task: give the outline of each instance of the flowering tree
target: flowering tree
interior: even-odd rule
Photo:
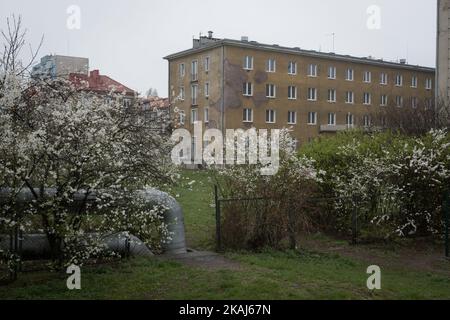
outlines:
[[[100,253],[99,240],[105,234],[124,231],[134,232],[155,249],[170,236],[163,222],[163,208],[155,206],[148,207],[139,196],[138,191],[149,187],[161,187],[172,182],[176,174],[169,157],[171,144],[168,138],[150,129],[142,116],[141,110],[134,106],[125,109],[121,101],[121,94],[112,92],[109,99],[76,89],[64,80],[39,80],[27,78],[21,63],[17,61],[12,64],[8,54],[11,44],[15,47],[14,38],[10,40],[0,64],[0,188],[8,191],[9,198],[2,206],[0,212],[0,227],[7,228],[19,225],[21,229],[32,228],[40,230],[47,235],[54,259],[63,257],[66,263],[81,262]],[[28,190],[34,198],[28,206],[17,209],[16,197],[22,190]],[[75,195],[81,195],[82,199],[75,203]],[[29,220],[30,213],[39,218]],[[96,201],[88,201],[94,194]],[[18,30],[8,34],[14,36]],[[53,193],[47,191],[52,187]]]

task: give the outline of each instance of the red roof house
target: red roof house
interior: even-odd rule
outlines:
[[[78,89],[96,93],[102,95],[106,95],[112,92],[124,95],[130,97],[134,97],[138,94],[133,90],[105,75],[100,75],[99,70],[92,70],[89,75],[74,73],[69,74],[69,80]]]

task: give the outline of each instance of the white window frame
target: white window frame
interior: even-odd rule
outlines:
[[[274,84],[266,84],[266,97],[268,98],[275,99],[276,97],[276,85]]]
[[[206,57],[205,58],[204,64],[205,72],[209,72],[210,70],[210,57],[208,56]]]
[[[381,73],[380,74],[380,85],[387,85],[388,83],[388,74],[384,72],[383,72]]]
[[[371,93],[365,92],[363,94],[363,104],[366,105],[371,105],[372,103],[372,97]]]
[[[180,78],[184,78],[186,73],[186,70],[185,63],[180,63],[179,66],[179,74]]]
[[[346,71],[346,79],[344,80],[349,81],[354,81],[354,70],[352,68],[348,68]]]
[[[402,87],[403,85],[403,75],[399,74],[397,74],[395,78],[395,86],[398,87]]]
[[[354,121],[354,115],[350,113],[349,112],[346,116],[346,124],[348,128],[353,128],[355,124]]]
[[[185,111],[181,110],[180,112],[179,110],[179,123],[180,125],[184,125],[185,123],[185,117],[186,119]]]
[[[291,125],[293,125],[297,124],[297,112],[295,111],[288,111],[288,119],[287,123]]]
[[[183,101],[185,100],[185,87],[183,86],[182,85],[179,89],[180,92],[179,95],[180,100]]]
[[[244,82],[243,85],[243,95],[248,97],[253,96],[253,84],[250,82]]]
[[[354,104],[354,92],[352,91],[346,91],[345,103],[348,104]],[[351,99],[348,98],[352,97],[351,98]]]
[[[328,125],[331,126],[336,126],[336,113],[328,113]]]
[[[193,60],[191,63],[191,80],[193,81],[197,81],[198,79],[198,60]]]
[[[384,107],[388,105],[388,95],[384,94],[381,94],[380,97],[380,106]]]
[[[403,102],[404,104],[403,97],[403,96],[396,96],[396,107],[403,107]]]
[[[191,86],[191,104],[195,106],[198,105],[198,85],[196,84],[192,85]]]
[[[310,101],[317,101],[318,97],[317,90],[317,88],[308,88],[307,96],[307,100]]]
[[[191,124],[194,124],[198,122],[198,110],[197,108],[193,108],[192,110],[191,108]]]
[[[246,70],[253,70],[254,63],[253,59],[254,60],[253,56],[245,56],[244,60],[244,64],[243,69]]]
[[[430,78],[426,78],[425,85],[425,89],[428,90],[432,90],[433,84],[433,80]]]
[[[317,112],[308,112],[307,124],[310,125],[317,125]],[[312,120],[314,121],[311,121]]]
[[[204,109],[204,123],[209,123],[209,109],[210,108],[206,107]]]
[[[371,126],[371,120],[369,115],[364,115],[363,118],[363,127],[367,128]]]
[[[291,75],[297,75],[297,62],[294,61],[290,61],[288,64],[288,74]]]
[[[417,88],[418,84],[418,77],[415,75],[413,75],[411,79],[411,88]]]
[[[288,86],[288,99],[291,100],[297,100],[297,87],[295,86]]]
[[[316,64],[309,64],[308,67],[308,71],[307,76],[310,77],[317,77],[318,75],[318,65]]]
[[[253,110],[249,108],[244,108],[243,111],[243,122],[246,123],[252,123],[253,121]]]
[[[272,124],[276,123],[276,110],[272,109],[266,109],[266,123]]]
[[[363,82],[366,83],[371,83],[372,81],[372,72],[370,71],[365,71],[363,75]]]
[[[328,79],[333,80],[335,80],[336,79],[337,71],[336,67],[334,66],[329,66],[328,71]]]
[[[337,99],[336,100],[337,96],[336,98],[337,93],[336,89],[328,89],[328,102],[331,103],[336,103]]]
[[[277,72],[276,71],[276,59],[272,58],[269,58],[266,62],[266,72],[273,73]]]
[[[207,99],[210,95],[210,84],[209,82],[205,82],[205,96]]]

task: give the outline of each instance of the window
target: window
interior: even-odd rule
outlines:
[[[309,112],[308,115],[308,124],[311,125],[316,125],[317,123],[317,113],[315,112]]]
[[[403,76],[399,74],[397,74],[395,80],[396,78],[395,83],[395,85],[400,87],[401,86],[403,85]]]
[[[411,97],[411,107],[413,108],[417,108],[418,106],[418,98],[416,97]]]
[[[248,123],[253,122],[253,114],[252,109],[244,108],[243,111],[243,122],[247,122]]]
[[[426,90],[431,90],[433,85],[432,84],[432,80],[431,78],[427,78],[426,81],[426,82],[425,86]]]
[[[354,93],[350,91],[347,91],[346,94],[346,98],[345,103],[349,104],[353,104],[354,102]]]
[[[124,99],[123,101],[123,105],[125,108],[129,108],[131,105],[131,100],[129,99]]]
[[[296,75],[297,73],[297,63],[292,61],[290,63],[289,61],[288,68],[288,74],[292,75]]]
[[[269,109],[267,110],[266,111],[266,123],[275,123],[276,121],[276,114],[275,110]]]
[[[288,124],[296,124],[297,122],[297,113],[294,111],[288,111]]]
[[[336,90],[334,89],[329,89],[328,92],[328,102],[336,102]]]
[[[208,72],[210,68],[210,57],[206,57],[204,63],[205,72]]]
[[[369,93],[364,93],[363,96],[363,104],[366,105],[371,105],[371,94]]]
[[[198,89],[198,85],[192,85],[191,88],[191,100],[193,106],[197,105]]]
[[[412,76],[411,81],[411,87],[413,88],[417,88],[418,79],[417,76]]]
[[[185,99],[185,89],[184,87],[180,87],[179,99],[182,101],[186,100]]]
[[[388,83],[388,77],[387,73],[381,73],[380,76],[380,84],[383,85],[387,85]]]
[[[331,65],[328,69],[328,79],[336,79],[336,67],[332,66]]]
[[[380,121],[382,127],[385,128],[387,127],[387,120],[385,116],[381,116]]]
[[[245,82],[243,85],[243,95],[246,96],[252,96],[253,94],[253,87],[251,82]]]
[[[191,112],[191,124],[195,124],[198,120],[198,110],[196,109],[192,109]]]
[[[197,60],[193,60],[191,66],[191,80],[193,81],[197,81],[198,79],[198,62]]]
[[[205,97],[209,97],[209,92],[210,86],[209,82],[206,82],[205,85]]]
[[[396,106],[398,107],[402,107],[403,105],[403,97],[401,96],[396,96]]]
[[[433,98],[426,98],[425,101],[425,108],[426,110],[431,109],[432,109],[434,105]]]
[[[308,88],[308,95],[307,99],[310,101],[317,101],[317,89],[315,88]]]
[[[334,113],[328,113],[328,125],[332,125],[332,126],[336,125],[336,114]]]
[[[318,71],[318,66],[315,64],[310,64],[308,67],[308,76],[313,77],[317,77]]]
[[[293,100],[297,99],[297,87],[295,86],[288,86],[288,99]]]
[[[179,66],[179,74],[181,78],[185,76],[185,64],[183,63],[182,62]]]
[[[346,117],[346,123],[347,127],[349,127],[350,128],[354,126],[354,116],[350,113],[348,113]]]
[[[180,125],[184,125],[185,123],[185,113],[184,111],[180,111],[179,114],[179,123]]]
[[[271,98],[275,98],[276,96],[276,86],[273,84],[267,84],[266,87],[266,97]]]
[[[244,69],[247,70],[253,70],[253,57],[251,56],[246,56],[244,59]]]
[[[384,94],[383,93],[380,97],[380,106],[387,106],[388,102],[388,96]]]
[[[365,127],[369,127],[371,124],[371,120],[369,116],[368,115],[364,115],[363,118],[363,126]]]
[[[274,59],[268,59],[267,62],[266,67],[266,71],[269,72],[276,72],[276,60]]]
[[[372,79],[372,73],[369,71],[365,71],[363,75],[363,81],[366,83],[371,83]]]
[[[204,110],[204,121],[205,123],[209,123],[209,108],[206,107]]]
[[[350,68],[346,70],[346,80],[349,81],[353,81],[354,79],[354,73],[353,69]]]

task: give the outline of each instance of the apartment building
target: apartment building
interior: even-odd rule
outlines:
[[[450,33],[450,0],[438,0],[438,11],[437,18],[438,16],[437,31],[437,62],[436,83],[437,81],[436,95],[440,102],[447,106],[450,105]]]
[[[68,79],[70,74],[73,73],[88,75],[89,69],[89,59],[87,58],[69,56],[55,55],[47,55],[42,57],[39,63],[32,68],[31,76],[34,78],[63,78]]]
[[[164,58],[169,61],[169,96],[172,108],[176,107],[182,112],[181,125],[192,131],[194,122],[203,121],[205,128],[230,129],[292,128],[293,134],[300,143],[304,143],[321,134],[332,133],[354,127],[382,126],[384,123],[376,124],[373,115],[383,108],[414,108],[432,106],[434,99],[434,86],[435,72],[433,68],[409,65],[403,60],[397,63],[370,58],[363,58],[264,44],[249,40],[245,36],[240,40],[222,39],[214,38],[211,31],[209,35],[195,39],[191,49],[170,55]]]

